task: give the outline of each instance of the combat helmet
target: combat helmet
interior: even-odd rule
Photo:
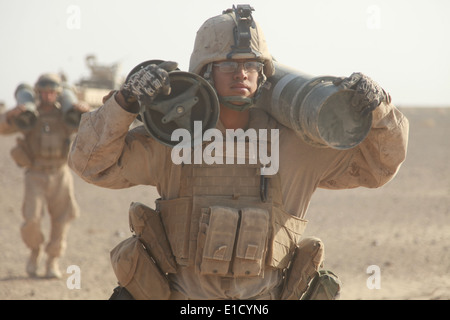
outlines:
[[[56,92],[61,92],[63,88],[62,87],[62,82],[61,77],[57,74],[49,73],[45,73],[40,76],[37,81],[35,85],[35,90],[38,92],[42,90],[48,89],[58,91]]]
[[[259,80],[258,89],[253,99],[238,97],[219,97],[220,102],[224,104],[228,107],[242,111],[253,105],[259,94],[260,90],[266,79],[274,74],[275,70],[272,57],[270,53],[262,30],[253,18],[251,12],[255,10],[248,5],[239,5],[230,9],[226,10],[220,15],[211,18],[204,22],[197,33],[192,54],[190,60],[189,71],[200,75],[213,84],[211,78],[212,62],[230,59],[256,59],[264,63],[264,67]],[[237,106],[231,103],[234,101],[244,102],[243,106]]]

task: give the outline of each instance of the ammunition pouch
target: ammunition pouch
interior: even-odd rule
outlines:
[[[15,147],[10,152],[11,156],[17,165],[22,168],[27,168],[31,167],[32,163],[32,160],[27,149],[27,147],[25,141],[21,138],[17,138],[17,143]]]
[[[317,238],[312,237],[301,240],[294,253],[294,257],[287,271],[284,288],[281,297],[282,300],[299,300],[307,290],[310,282],[317,275],[324,258],[324,246],[321,240]]]
[[[136,300],[167,300],[170,296],[170,286],[167,277],[167,273],[176,273],[176,265],[168,244],[161,221],[157,212],[142,204],[138,203],[132,203],[129,212],[130,224],[131,230],[135,232],[134,236],[127,239],[118,244],[110,253],[112,265],[120,286],[125,288]]]
[[[212,275],[242,277],[263,276],[265,255],[267,251],[267,238],[269,227],[269,214],[267,210],[260,208],[243,208],[239,210],[234,208],[218,206],[214,206],[203,211],[200,223],[199,235],[197,241],[196,267],[201,275]]]
[[[270,204],[259,203],[251,199],[243,199],[233,200],[227,197],[218,197],[209,197],[179,198],[171,200],[157,200],[157,207],[160,212],[166,231],[167,236],[178,265],[185,266],[194,266],[197,273],[203,275],[213,275],[231,277],[262,277],[266,266],[281,269],[287,268],[288,264],[306,226],[307,221],[293,216]]]

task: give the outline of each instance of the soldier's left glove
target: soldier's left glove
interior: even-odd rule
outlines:
[[[336,79],[333,84],[343,89],[351,89],[356,90],[352,99],[352,106],[359,109],[362,115],[364,116],[368,114],[378,107],[383,102],[390,103],[391,99],[390,95],[385,90],[369,77],[361,73],[354,73],[349,77],[345,77]]]

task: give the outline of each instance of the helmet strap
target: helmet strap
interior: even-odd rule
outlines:
[[[213,64],[212,62],[207,64],[206,69],[203,75],[203,78],[206,80],[214,87],[214,82],[212,76],[212,70]]]

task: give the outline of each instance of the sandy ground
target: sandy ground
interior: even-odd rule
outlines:
[[[306,234],[319,237],[324,241],[326,250],[325,267],[338,274],[343,283],[341,299],[450,299],[450,164],[450,109],[418,108],[400,108],[410,120],[410,141],[407,159],[395,179],[384,187],[375,190],[359,189],[340,191],[319,190],[313,198],[307,218],[310,222]],[[109,190],[90,185],[75,176],[76,195],[82,211],[81,217],[72,224],[69,235],[67,251],[60,263],[64,278],[57,280],[26,277],[25,264],[29,253],[21,239],[19,229],[22,220],[21,209],[23,190],[23,172],[13,162],[8,153],[14,144],[15,136],[1,136],[0,141],[1,151],[0,158],[0,299],[85,300],[108,299],[117,283],[109,261],[109,252],[116,244],[130,235],[128,227],[128,208],[131,201],[138,201],[151,205],[158,194],[151,187],[136,187],[124,190]],[[43,221],[43,228],[48,235],[49,221],[47,213]],[[44,274],[44,260],[38,274]]]

